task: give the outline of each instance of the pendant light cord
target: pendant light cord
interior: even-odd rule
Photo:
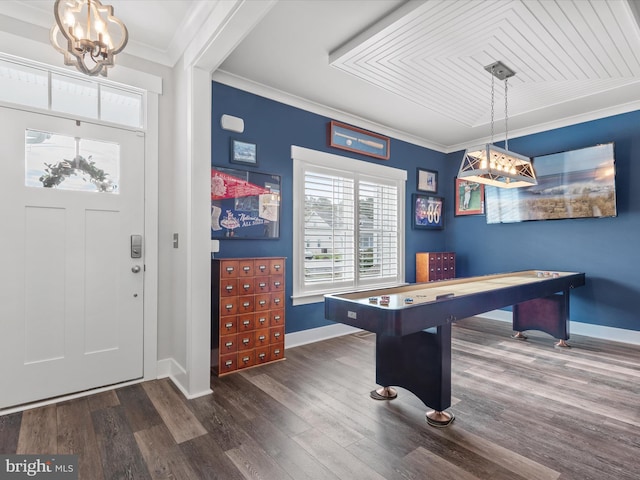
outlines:
[[[504,83],[505,81],[505,150],[509,150],[508,143],[508,78],[505,78]]]

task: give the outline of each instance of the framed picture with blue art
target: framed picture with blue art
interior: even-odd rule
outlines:
[[[231,139],[230,150],[230,162],[232,163],[250,166],[258,166],[257,151],[257,144],[241,140]]]
[[[438,172],[421,168],[417,168],[417,190],[420,191],[433,193],[437,193],[438,183]]]
[[[419,194],[412,194],[412,201],[413,206],[412,217],[412,227],[415,229],[432,229],[436,230],[444,228],[443,203],[444,199],[442,197]]]

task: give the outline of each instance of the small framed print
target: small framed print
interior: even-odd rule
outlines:
[[[419,168],[417,168],[417,190],[420,191],[433,193],[437,193],[438,183],[438,172]]]
[[[231,139],[230,150],[230,162],[232,163],[253,166],[258,166],[257,151],[257,145],[254,143],[235,139]]]
[[[412,194],[413,206],[412,227],[415,229],[444,229],[443,204],[443,198],[441,197],[419,194]]]
[[[479,183],[470,181],[463,179],[455,178],[455,216],[474,215],[483,215],[485,212],[484,206],[485,204],[484,185]]]

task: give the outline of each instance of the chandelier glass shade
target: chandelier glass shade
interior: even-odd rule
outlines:
[[[50,40],[55,49],[64,54],[64,65],[75,66],[78,70],[90,76],[101,75],[107,77],[107,69],[114,65],[115,56],[123,50],[128,40],[128,31],[123,22],[114,16],[113,7],[109,5],[104,5],[98,0],[56,0],[54,6],[54,14],[56,22],[50,32]]]
[[[492,74],[491,95],[491,143],[471,147],[466,150],[457,177],[470,181],[503,188],[515,188],[536,185],[537,181],[531,158],[508,150],[507,80],[516,73],[500,62],[496,62],[484,68]],[[505,81],[505,149],[501,148],[493,144],[494,118],[494,77]]]

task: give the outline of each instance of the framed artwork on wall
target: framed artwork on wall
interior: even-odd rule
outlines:
[[[415,229],[444,229],[443,204],[443,198],[441,197],[419,194],[412,194],[412,227]]]
[[[476,182],[468,181],[464,179],[455,178],[455,216],[474,215],[481,215],[485,213],[485,194],[484,185]]]
[[[417,190],[420,191],[433,193],[437,193],[438,183],[438,172],[419,168],[417,168]]]
[[[234,139],[230,139],[230,163],[241,164],[249,166],[258,166],[257,151],[257,146],[255,143]]]
[[[281,176],[261,172],[232,169],[214,166],[211,170],[211,239],[279,239],[281,187]]]
[[[338,148],[388,161],[390,154],[390,138],[355,127],[332,120],[329,124],[329,146]]]

